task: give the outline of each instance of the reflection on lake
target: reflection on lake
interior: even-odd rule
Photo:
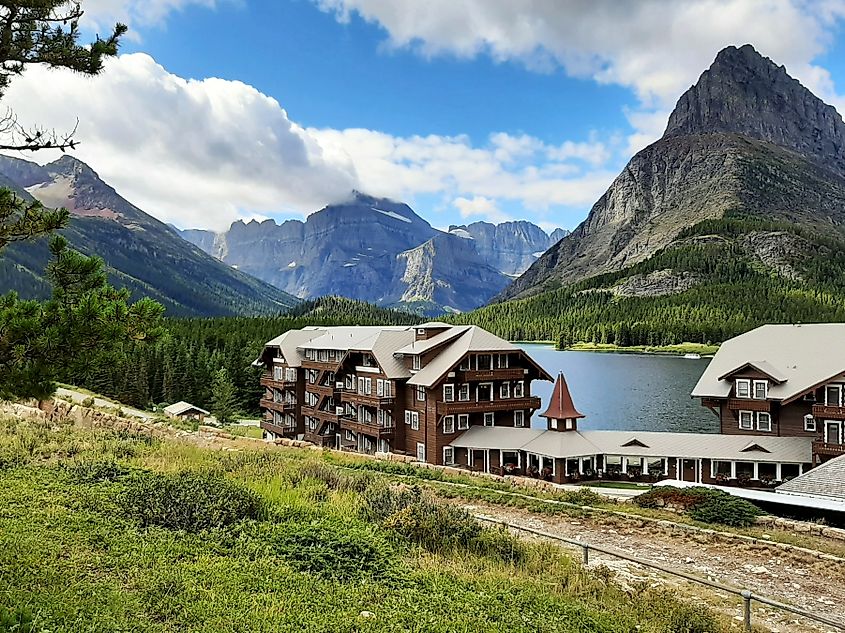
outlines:
[[[520,344],[522,348],[555,377],[560,370],[564,373],[577,409],[587,417],[579,423],[579,428],[601,430],[629,430],[704,432],[719,432],[718,418],[689,395],[710,359],[693,360],[675,356],[638,354],[559,351],[548,345]],[[542,397],[544,411],[548,403],[553,384],[536,380],[532,386],[532,394]],[[535,416],[532,426],[545,426],[544,420]]]

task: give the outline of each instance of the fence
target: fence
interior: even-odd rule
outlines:
[[[742,598],[743,604],[743,618],[745,631],[750,633],[752,629],[752,603],[755,602],[786,611],[812,621],[845,631],[845,622],[832,620],[823,616],[757,595],[750,591],[737,589],[653,562],[612,549],[552,534],[524,526],[503,521],[475,513],[475,518],[481,521],[500,525],[510,529],[527,533],[571,545],[581,549],[584,566],[589,564],[590,550],[638,564],[642,566],[652,568],[667,574],[710,587]]]

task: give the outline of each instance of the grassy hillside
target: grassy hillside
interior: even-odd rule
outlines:
[[[764,323],[845,321],[845,237],[833,230],[826,235],[785,222],[774,222],[732,213],[721,219],[702,222],[683,231],[675,242],[649,259],[620,271],[597,276],[573,285],[553,289],[527,299],[494,304],[466,314],[447,317],[453,323],[475,323],[511,340],[556,340],[566,347],[576,342],[658,346],[682,343],[717,343]],[[643,295],[644,283],[664,279],[666,294]]]
[[[213,451],[126,433],[75,430],[68,426],[4,419],[0,421],[0,605],[1,630],[40,633],[51,631],[336,631],[340,632],[449,631],[658,633],[663,632],[712,633],[731,630],[704,607],[681,602],[670,590],[644,586],[623,590],[606,569],[586,570],[552,545],[519,541],[503,531],[482,528],[472,517],[416,489],[391,486],[374,474],[346,473],[308,457],[307,452],[257,450]]]

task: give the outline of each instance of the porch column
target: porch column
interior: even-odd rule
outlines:
[[[563,460],[564,468],[564,477],[567,478],[569,477],[568,466],[568,459],[564,458]]]
[[[641,460],[641,474],[646,475],[648,475],[648,461],[646,457],[642,457]]]
[[[517,467],[521,469],[521,459],[522,451],[517,451]]]
[[[583,475],[584,473],[584,458],[579,456],[578,461],[578,469],[579,475]]]
[[[776,466],[776,480],[781,482],[782,478],[782,467],[781,463],[777,463]]]
[[[668,477],[669,473],[669,457],[665,457],[664,459],[663,457],[663,466],[664,464],[663,474]]]
[[[626,457],[621,457],[621,471],[623,475],[627,475],[627,473],[628,461]]]
[[[800,463],[798,464],[799,476],[803,474],[803,463]]]
[[[759,462],[753,462],[753,479],[759,481]]]
[[[703,480],[703,461],[700,457],[697,461],[697,476],[696,483],[701,483]]]
[[[731,479],[736,479],[736,463],[735,461],[731,461]]]

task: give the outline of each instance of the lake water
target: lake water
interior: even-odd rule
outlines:
[[[693,360],[675,356],[638,354],[559,351],[548,345],[522,344],[520,346],[551,374],[556,377],[559,370],[564,372],[576,408],[587,417],[579,422],[579,428],[599,430],[631,430],[701,432],[719,432],[718,419],[711,411],[701,406],[699,399],[692,399],[689,394],[709,362],[709,359]],[[554,384],[536,380],[532,385],[532,394],[542,397],[544,412]],[[545,420],[535,416],[531,426],[545,427]]]

